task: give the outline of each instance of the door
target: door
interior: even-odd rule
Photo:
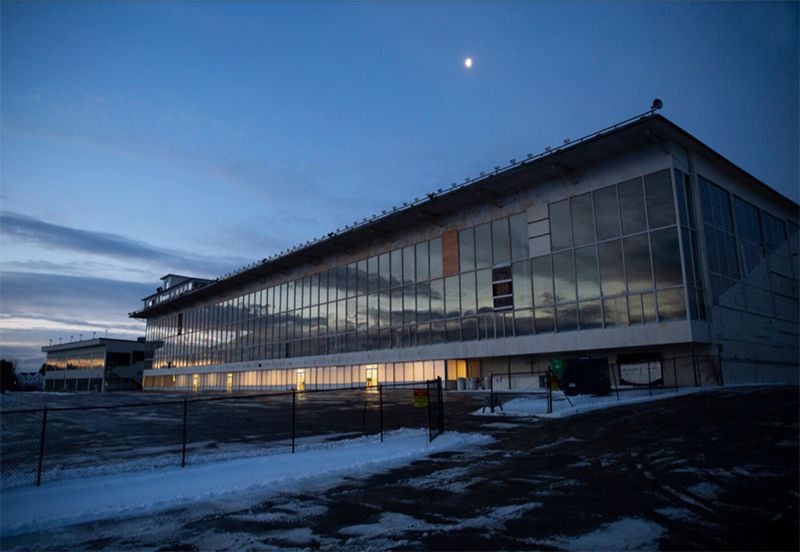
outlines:
[[[373,387],[377,387],[378,383],[378,367],[367,367],[366,370],[366,387],[369,388]]]
[[[304,391],[305,385],[305,375],[304,370],[297,370],[296,374],[297,380],[296,387],[297,391]]]

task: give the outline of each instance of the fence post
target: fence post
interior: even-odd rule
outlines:
[[[617,379],[617,368],[618,364],[611,364],[611,372],[614,380],[615,392],[617,399],[618,403],[619,401],[619,383]]]
[[[383,408],[383,401],[382,384],[379,384],[378,388],[379,394],[380,424],[380,439],[382,443],[384,439],[384,431]]]
[[[493,391],[493,374],[490,374],[490,412],[494,414],[495,407],[495,403]]]
[[[437,376],[437,395],[439,407],[439,430],[440,434],[444,433],[444,415],[443,392],[442,381],[441,376]]]
[[[187,425],[187,408],[188,402],[187,398],[184,398],[183,405],[183,413],[182,436],[182,457],[181,468],[185,467],[186,463],[186,447]]]
[[[547,409],[548,407],[547,413],[551,415],[553,406],[552,399],[552,378],[550,369],[548,367],[548,371],[546,376],[547,394]]]
[[[41,483],[41,478],[44,452],[45,442],[46,422],[47,418],[48,408],[45,406],[43,413],[40,441],[39,459],[38,460],[37,477],[36,486],[39,487]]]
[[[428,415],[429,437],[429,442],[431,442],[433,438],[432,435],[432,416],[430,398],[430,382],[426,381],[427,410]]]
[[[291,425],[292,437],[292,452],[294,455],[295,451],[296,426],[296,420],[295,422],[296,414],[296,390],[292,388],[292,421]]]
[[[365,399],[364,403],[362,415],[362,435],[366,435],[367,434],[366,429],[366,420],[368,401],[366,400]]]

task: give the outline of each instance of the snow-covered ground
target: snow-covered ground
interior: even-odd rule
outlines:
[[[652,394],[646,389],[626,390],[620,393],[618,399],[615,393],[603,396],[580,395],[567,397],[560,391],[553,392],[553,413],[547,414],[547,399],[544,393],[523,397],[518,397],[505,401],[501,400],[501,408],[497,406],[493,414],[488,407],[483,407],[473,412],[474,415],[493,416],[545,417],[558,418],[563,418],[583,413],[614,407],[620,405],[627,405],[667,399],[703,392],[718,391],[720,387],[692,387],[673,390],[653,390]]]
[[[295,487],[305,480],[340,477],[350,473],[374,473],[442,451],[467,448],[492,442],[492,438],[484,435],[447,432],[428,444],[428,430],[403,429],[386,433],[383,443],[375,436],[325,443],[308,447],[295,454],[287,453],[247,458],[232,459],[223,462],[163,470],[156,472],[118,474],[52,482],[39,488],[16,489],[4,492],[0,498],[1,511],[0,532],[5,536],[114,517],[156,512],[200,500],[207,500],[245,491],[276,492]]]

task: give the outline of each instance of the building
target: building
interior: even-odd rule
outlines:
[[[494,170],[341,229],[166,300],[146,298],[144,307],[130,316],[147,320],[147,341],[154,344],[152,367],[144,372],[144,389],[231,390],[344,386],[409,381],[441,376],[451,388],[461,383],[519,388],[539,386],[550,363],[583,356],[607,359],[620,382],[702,385],[738,382],[798,382],[798,206],[668,120],[652,111],[607,129]]]
[[[142,389],[142,372],[150,363],[145,361],[147,346],[144,337],[135,340],[98,338],[42,347],[42,351],[47,353],[44,383],[46,391],[87,391],[98,392]]]

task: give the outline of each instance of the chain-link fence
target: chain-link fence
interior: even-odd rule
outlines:
[[[324,446],[332,441],[376,434],[401,428],[427,428],[431,440],[444,431],[444,408],[441,379],[400,385],[323,390],[296,390],[272,393],[198,396],[115,405],[61,406],[38,409],[3,411],[0,417],[0,488],[7,489],[41,484],[49,481],[189,465]],[[424,405],[418,404],[415,395],[423,390],[429,400]]]

